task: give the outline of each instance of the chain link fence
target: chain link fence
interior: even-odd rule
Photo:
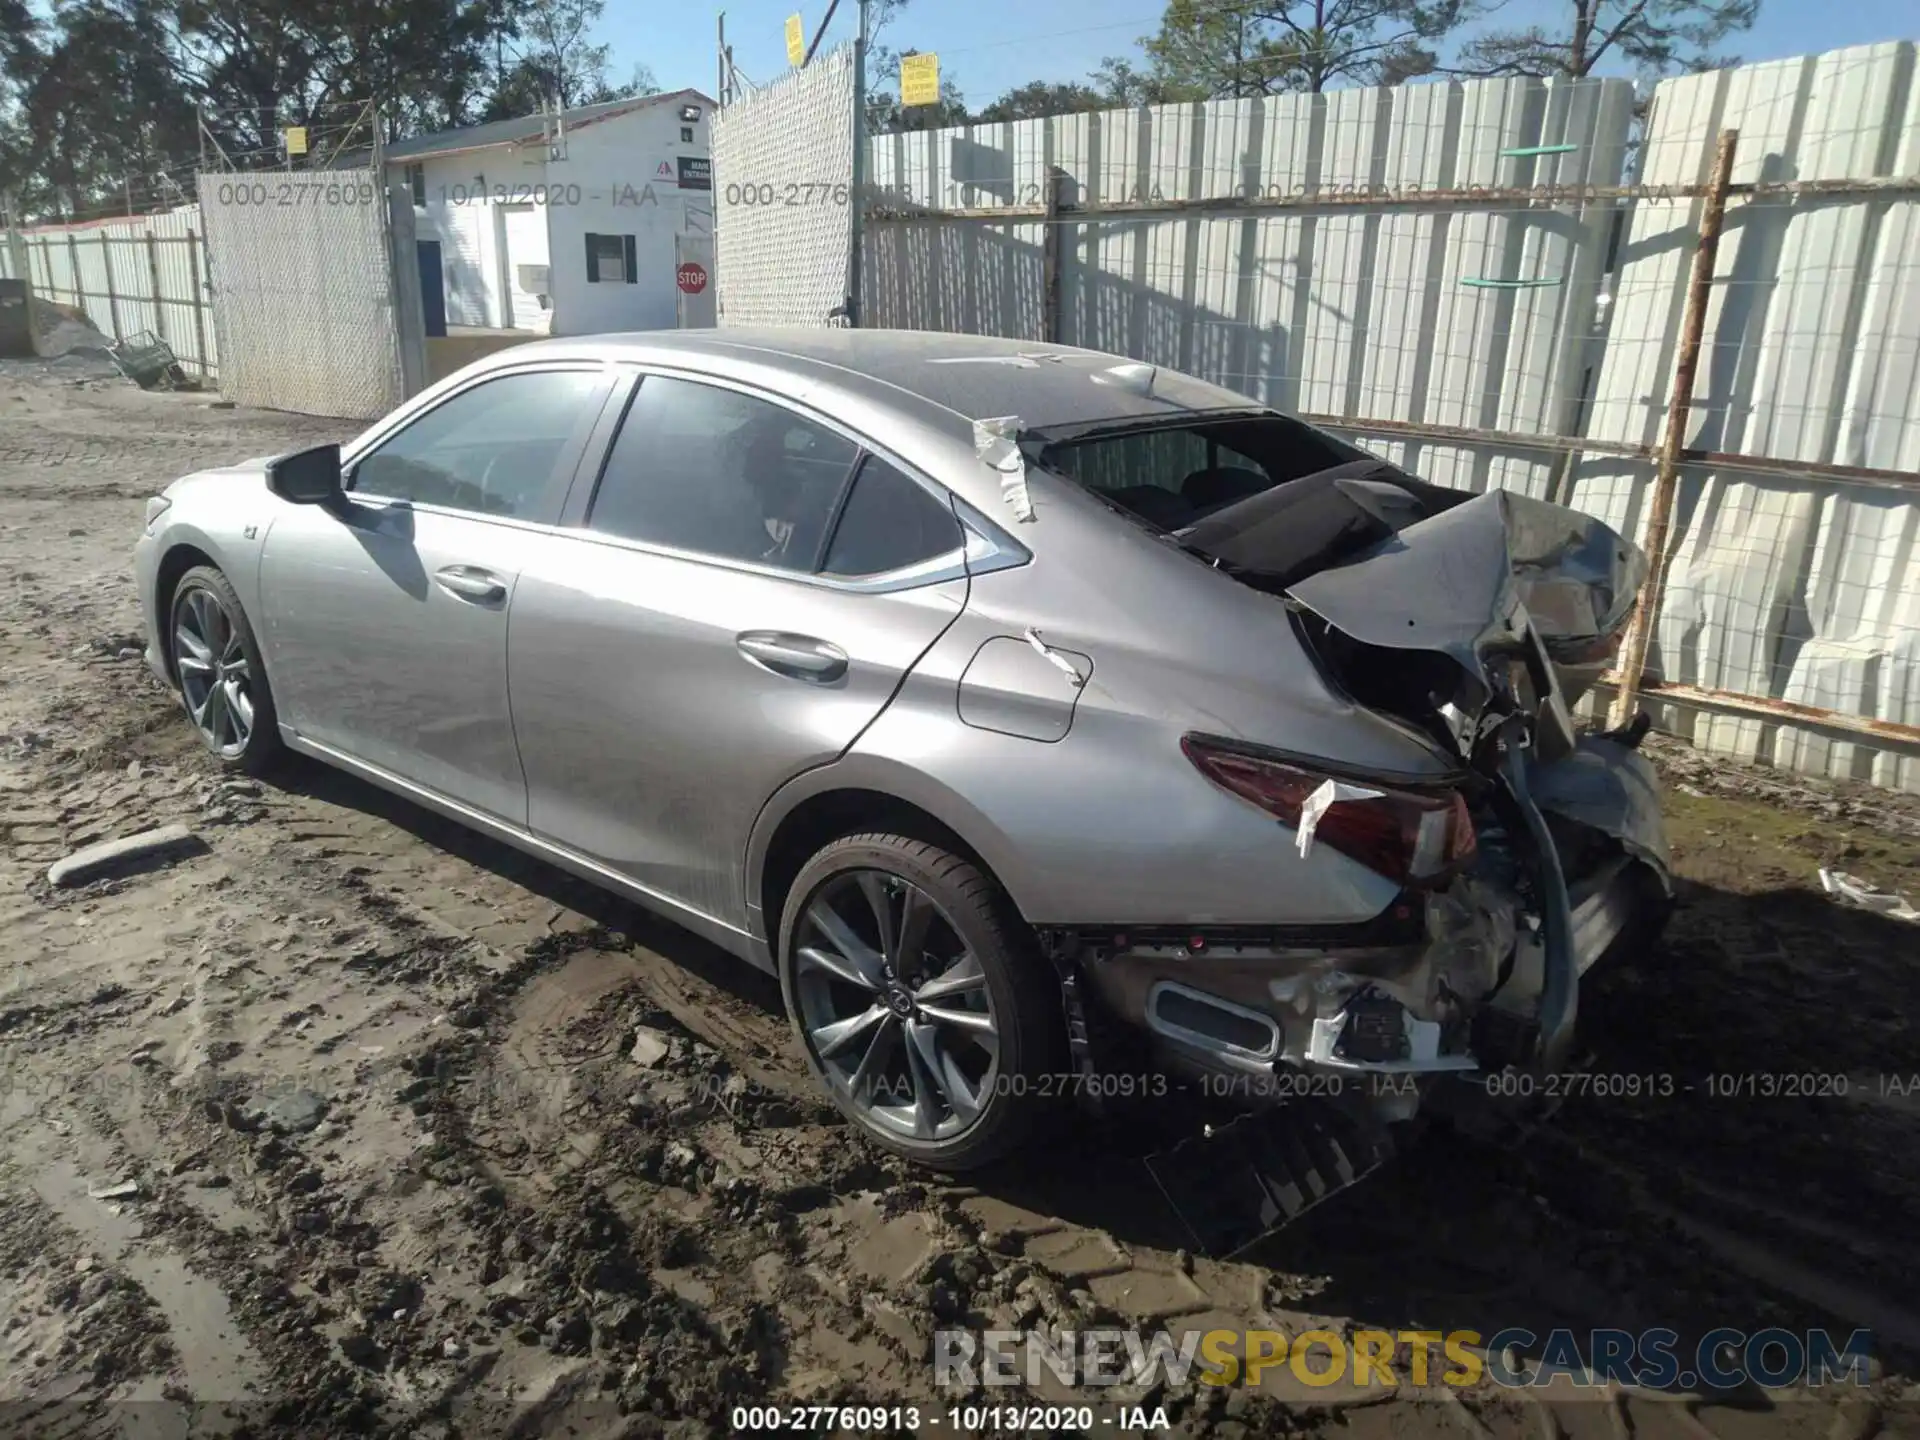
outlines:
[[[843,45],[764,87],[752,91],[717,110],[711,128],[715,214],[718,324],[828,326],[847,299],[853,171],[854,59],[851,46]]]
[[[202,173],[198,180],[225,397],[242,405],[360,419],[378,418],[410,394],[410,368],[402,339],[401,305],[393,254],[413,251],[411,232],[390,242],[394,212],[412,208],[393,205],[379,172],[361,170]]]

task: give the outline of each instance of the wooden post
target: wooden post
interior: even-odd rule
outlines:
[[[66,233],[73,293],[73,305],[87,315],[84,293],[81,286],[81,275],[78,258],[77,242],[73,231],[69,229]]]
[[[1650,565],[1626,639],[1620,670],[1620,682],[1609,720],[1616,727],[1627,724],[1635,714],[1652,631],[1658,615],[1669,565],[1669,534],[1676,495],[1679,458],[1683,451],[1717,252],[1739,132],[1728,128],[1720,133],[1712,178],[1703,205],[1664,433],[1659,451],[1645,547]]]
[[[168,341],[167,328],[164,318],[161,281],[156,240],[150,227],[145,236],[155,334],[163,341]]]
[[[199,239],[195,231],[189,228],[186,232],[190,273],[190,285],[196,347],[196,361],[203,379],[211,373],[206,337],[204,298],[201,277]]]
[[[1062,198],[1070,177],[1062,168],[1055,166],[1049,169],[1046,191],[1042,257],[1043,265],[1043,339],[1050,343],[1060,343],[1063,329],[1062,320],[1066,240],[1064,225],[1061,218]]]
[[[108,232],[102,229],[98,236],[105,279],[110,318],[116,341],[122,341],[127,338],[122,328],[112,270],[113,269],[111,243]]]

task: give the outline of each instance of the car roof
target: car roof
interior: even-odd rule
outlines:
[[[848,400],[928,414],[930,406],[950,420],[940,428],[970,431],[972,421],[1015,415],[1028,433],[1177,418],[1211,411],[1265,408],[1247,396],[1166,368],[1154,369],[1150,387],[1139,383],[1137,363],[1118,355],[1055,344],[931,331],[845,328],[745,327],[608,334],[514,346],[492,358],[506,365],[538,354],[676,363],[725,375],[733,364],[771,365],[808,382],[813,392],[840,390]],[[1134,384],[1117,383],[1112,371],[1119,366],[1137,367]]]

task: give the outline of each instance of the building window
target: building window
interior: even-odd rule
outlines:
[[[426,208],[426,183],[423,163],[415,163],[406,166],[406,173],[412,196],[412,203],[417,208]]]
[[[589,233],[585,235],[587,278],[590,283],[637,283],[636,267],[635,240],[634,235],[614,235]]]
[[[680,138],[683,143],[692,143],[694,140],[694,132],[692,126],[682,126],[680,129]]]

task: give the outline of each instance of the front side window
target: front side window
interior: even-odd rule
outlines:
[[[388,438],[354,466],[352,489],[367,495],[518,519],[542,519],[560,454],[582,419],[602,380],[597,371],[542,371],[506,375],[481,383],[448,399]]]
[[[602,533],[719,557],[810,574],[819,567],[827,529],[858,451],[854,443],[784,407],[730,389],[652,375],[642,381],[612,447],[588,517],[588,528]]]

